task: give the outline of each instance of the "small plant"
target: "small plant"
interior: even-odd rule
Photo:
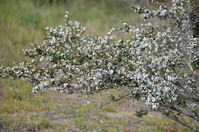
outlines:
[[[131,96],[137,99],[144,100],[147,105],[153,110],[158,111],[181,124],[195,131],[199,130],[190,124],[183,121],[180,117],[184,115],[198,122],[199,122],[199,57],[199,40],[198,36],[199,14],[198,8],[199,2],[196,0],[172,0],[171,8],[156,2],[157,10],[151,10],[139,7],[133,7],[134,10],[141,15],[144,20],[155,17],[165,21],[168,25],[154,25],[150,23],[142,24],[140,29],[124,23],[122,27],[112,28],[105,36],[95,36],[85,33],[85,27],[81,26],[79,22],[70,20],[68,11],[65,15],[66,21],[64,26],[50,27],[45,28],[46,35],[42,44],[32,44],[32,49],[24,49],[24,54],[32,60],[20,63],[18,66],[0,68],[0,77],[5,78],[12,76],[14,79],[19,78],[26,80],[35,85],[32,92],[46,92],[49,88],[70,94],[80,92],[87,95],[110,89],[119,88],[127,89],[127,96]],[[117,34],[122,34],[121,36]]]

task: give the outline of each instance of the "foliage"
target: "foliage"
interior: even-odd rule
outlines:
[[[199,52],[199,40],[195,31],[199,20],[198,13],[194,8],[193,3],[186,0],[173,0],[170,8],[160,3],[156,3],[158,9],[154,10],[150,10],[139,7],[133,7],[135,11],[141,15],[143,19],[147,19],[156,17],[169,23],[167,26],[161,25],[154,25],[150,23],[142,24],[140,29],[124,23],[120,28],[113,28],[104,36],[96,36],[85,33],[85,27],[81,26],[79,22],[70,20],[69,13],[65,14],[66,23],[62,26],[52,27],[45,27],[46,36],[42,44],[32,44],[32,49],[24,49],[24,54],[32,59],[28,62],[24,61],[17,66],[0,68],[0,77],[5,78],[11,76],[15,79],[20,78],[24,79],[34,84],[33,92],[44,92],[49,88],[71,94],[71,93],[80,92],[87,95],[96,93],[104,90],[116,88],[122,88],[126,89],[128,97],[130,95],[135,98],[144,100],[147,105],[153,110],[159,111],[175,121],[196,131],[198,130],[181,119],[181,114],[185,115],[198,122],[199,120],[199,75],[198,70]]]

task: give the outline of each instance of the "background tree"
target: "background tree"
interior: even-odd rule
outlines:
[[[198,1],[178,0],[173,0],[171,8],[159,3],[155,3],[158,9],[154,10],[150,10],[139,7],[133,7],[135,11],[141,15],[143,19],[156,17],[167,22],[167,26],[163,25],[142,24],[141,28],[136,28],[126,23],[121,27],[111,29],[105,36],[95,36],[85,33],[85,27],[81,26],[77,21],[74,22],[70,20],[68,12],[65,13],[66,22],[64,26],[50,27],[45,28],[46,36],[42,44],[32,44],[32,48],[24,50],[25,55],[31,58],[31,61],[21,63],[17,66],[0,68],[0,77],[5,78],[11,76],[14,78],[22,78],[36,85],[33,89],[34,92],[44,92],[49,88],[71,94],[71,93],[80,92],[87,95],[96,93],[105,90],[115,88],[121,88],[126,90],[126,96],[131,96],[139,100],[144,100],[147,105],[153,110],[158,111],[181,124],[195,131],[199,131],[197,127],[192,126],[184,121],[180,115],[184,115],[198,122],[199,122],[199,77],[198,73],[199,51],[199,40],[197,36],[197,27],[198,17],[197,6],[192,6]],[[143,110],[136,114],[141,116],[149,110]]]

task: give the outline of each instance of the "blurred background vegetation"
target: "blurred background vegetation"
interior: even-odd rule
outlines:
[[[143,107],[140,103],[132,103],[132,100],[119,101],[115,103],[111,102],[109,95],[119,96],[121,91],[115,90],[97,94],[88,98],[77,95],[66,95],[52,91],[40,94],[35,94],[31,92],[31,85],[23,81],[8,79],[4,80],[0,79],[0,132],[19,132],[23,131],[60,132],[79,132],[81,131],[88,132],[146,132],[151,131],[164,132],[188,132],[189,130],[157,113],[153,112],[141,119],[134,116],[135,111]],[[47,26],[52,26],[64,24],[64,12],[69,11],[73,20],[79,21],[87,28],[87,32],[91,34],[100,35],[108,31],[109,28],[118,26],[125,22],[134,25],[139,24],[140,19],[131,9],[131,5],[138,3],[149,6],[148,0],[64,0],[0,0],[0,66],[11,66],[16,64],[25,59],[21,49],[29,47],[30,42],[39,44],[42,40],[44,36],[43,28]]]

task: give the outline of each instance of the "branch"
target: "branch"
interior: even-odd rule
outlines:
[[[197,129],[182,121],[178,119],[175,115],[171,114],[171,112],[169,113],[162,110],[159,110],[159,112],[171,119],[186,127],[190,128],[193,132],[199,132],[199,129]]]

